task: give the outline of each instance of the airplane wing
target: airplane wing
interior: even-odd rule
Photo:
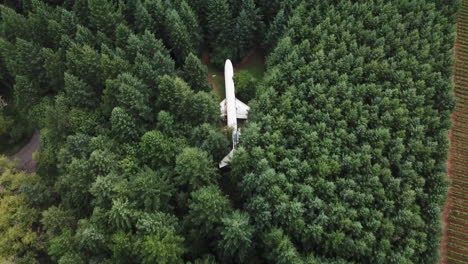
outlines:
[[[222,116],[226,116],[227,114],[226,99],[224,99],[220,104],[221,117]]]
[[[250,107],[236,98],[236,102],[237,118],[240,119],[247,119],[248,113],[248,112],[250,109]]]

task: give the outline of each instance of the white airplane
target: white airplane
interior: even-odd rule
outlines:
[[[247,105],[239,100],[235,97],[235,93],[233,77],[234,72],[233,70],[233,66],[229,58],[225,63],[225,67],[224,71],[225,77],[225,86],[226,98],[220,104],[221,116],[226,117],[227,115],[227,126],[233,129],[232,139],[233,145],[232,149],[229,154],[224,157],[219,164],[219,167],[222,168],[228,165],[233,155],[236,146],[239,141],[240,131],[237,127],[237,119],[247,119],[248,113],[250,109]]]

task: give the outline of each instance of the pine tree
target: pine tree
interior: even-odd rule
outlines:
[[[207,0],[206,7],[207,31],[207,40],[212,47],[214,47],[214,42],[221,43],[226,39],[230,37],[229,35],[231,26],[231,22],[232,18],[230,8],[227,0]],[[222,41],[219,41],[218,38],[221,38]]]
[[[179,64],[182,64],[186,57],[189,53],[194,52],[193,44],[190,37],[188,29],[182,21],[179,15],[176,10],[171,9],[166,15],[165,26],[166,24],[166,34],[168,35],[168,39],[169,45],[172,49],[174,56]]]
[[[190,35],[191,42],[193,47],[194,47],[195,51],[199,51],[201,47],[203,39],[203,33],[198,20],[197,16],[190,6],[189,6],[185,0],[181,0],[180,7],[178,12],[180,17],[185,25]]]
[[[113,38],[115,31],[116,26],[123,21],[123,16],[119,7],[119,10],[113,3],[108,0],[88,0],[88,6],[90,14],[90,22],[94,29],[103,32],[107,37]]]
[[[82,25],[88,25],[89,21],[90,11],[89,13],[88,4],[89,0],[76,0],[75,2],[74,0],[73,13],[77,16],[79,20]]]
[[[183,77],[194,91],[202,91],[209,92],[211,89],[208,82],[208,76],[207,67],[201,63],[201,61],[194,55],[191,53],[185,58],[185,63],[183,67]]]
[[[233,213],[227,216],[222,219],[222,225],[220,233],[221,234],[221,238],[218,242],[219,247],[221,250],[223,256],[228,259],[235,258],[240,262],[238,263],[243,263],[246,258],[250,252],[252,247],[253,241],[253,235],[254,231],[253,227],[249,223],[249,217],[246,213],[238,211],[234,211]]]
[[[152,22],[152,18],[148,12],[148,11],[144,5],[142,4],[141,0],[136,0],[134,14],[135,19],[134,28],[137,32],[144,32],[145,30],[149,30],[151,27]]]
[[[64,75],[64,79],[65,85],[64,84],[65,99],[68,106],[79,107],[94,107],[97,101],[96,99],[96,95],[94,92],[93,88],[83,81],[77,77],[71,74],[66,72]]]
[[[240,13],[236,20],[235,29],[235,37],[238,50],[237,56],[240,58],[247,54],[248,50],[256,39],[256,35],[261,19],[258,8],[257,9],[253,0],[243,0]]]
[[[112,111],[111,115],[111,119],[112,133],[114,137],[122,141],[127,141],[136,139],[137,135],[137,127],[134,118],[130,115],[123,109],[119,107],[115,107]]]

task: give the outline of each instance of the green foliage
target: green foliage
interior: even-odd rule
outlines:
[[[274,261],[279,264],[294,263],[303,263],[300,257],[293,244],[287,236],[283,233],[281,229],[274,229],[264,235],[264,242],[268,249],[266,253],[267,257],[270,261]]]
[[[158,131],[149,131],[144,134],[141,139],[140,146],[141,156],[143,161],[148,164],[152,167],[156,168],[161,166],[173,163],[178,152],[181,146],[177,144],[175,140],[164,135]]]
[[[111,120],[112,132],[114,137],[122,141],[131,140],[137,139],[138,133],[136,123],[134,119],[123,109],[119,107],[115,107],[112,111],[111,116]]]
[[[11,118],[11,117],[6,116],[2,110],[0,110],[0,137],[2,137],[8,134],[14,122]]]
[[[46,231],[46,234],[51,238],[55,237],[61,234],[64,229],[73,227],[74,222],[74,218],[71,213],[71,212],[55,206],[53,206],[42,212],[41,223]]]
[[[207,67],[203,65],[199,59],[191,53],[186,57],[183,69],[183,79],[185,79],[191,88],[195,91],[200,91],[209,92],[211,89],[208,82],[208,73]]]
[[[194,11],[186,1],[182,0],[180,3],[180,7],[177,9],[181,19],[187,28],[189,35],[190,33],[190,38],[191,44],[195,51],[199,51],[201,47],[203,39],[202,30],[198,19]],[[191,2],[193,1],[188,1]]]
[[[149,105],[148,87],[139,79],[128,73],[123,73],[118,76],[117,79],[107,80],[106,84],[106,88],[104,91],[104,100],[107,109],[111,110],[117,106],[121,107],[133,115],[141,118],[145,120],[151,120],[151,109]]]
[[[180,115],[182,110],[184,110],[185,104],[188,99],[191,92],[190,87],[181,79],[177,77],[175,78],[166,75],[161,78],[160,87],[160,94],[158,98],[158,104],[161,109],[167,110],[175,115]]]
[[[184,240],[182,237],[178,236],[171,232],[160,231],[154,234],[150,235],[144,237],[144,239],[141,250],[143,258],[141,263],[159,263],[163,264],[178,263],[183,263],[182,255],[184,254],[185,250],[183,244]]]
[[[236,19],[234,27],[234,37],[233,41],[235,41],[238,51],[236,57],[240,58],[246,55],[249,49],[257,38],[257,33],[259,29],[261,19],[258,8],[256,8],[254,0],[242,0],[241,6],[241,10],[239,14]]]
[[[207,0],[206,2],[207,38],[208,42],[212,43],[213,47],[216,47],[215,42],[218,44],[222,43],[226,43],[229,37],[229,31],[231,24],[231,13],[229,4],[227,0]]]
[[[220,233],[221,234],[221,238],[218,243],[221,250],[224,256],[228,258],[236,258],[240,262],[244,262],[247,256],[252,248],[253,240],[252,242],[254,229],[249,224],[249,218],[248,214],[238,211],[234,211],[231,215],[227,216],[222,219],[222,225]]]
[[[217,127],[212,126],[208,124],[203,124],[197,127],[193,130],[190,142],[200,149],[205,151],[210,154],[210,155],[214,161],[220,160],[224,157],[225,153],[228,153],[228,148],[231,147],[231,143],[226,135],[221,132]]]
[[[216,184],[216,172],[213,166],[213,161],[209,158],[207,153],[200,150],[196,148],[185,148],[176,158],[175,173],[178,175],[177,182],[180,185],[188,185],[189,189],[196,190],[204,186],[212,184]]]
[[[135,177],[129,185],[130,190],[135,190],[129,196],[132,200],[136,202],[137,207],[142,209],[148,212],[152,212],[156,210],[166,211],[170,211],[171,208],[170,201],[175,192],[174,184],[168,174],[160,171],[154,171],[148,168],[145,168],[137,173]],[[166,224],[171,221],[165,221],[161,221]]]
[[[0,141],[15,144],[34,129],[41,128],[38,176],[15,171],[5,159],[1,159],[0,214],[0,262],[111,263],[435,263],[437,256],[440,208],[445,196],[445,160],[448,147],[446,133],[454,103],[451,93],[452,55],[457,1],[373,1],[159,0],[99,0],[3,1],[0,7],[0,95],[9,104],[0,110]],[[221,128],[218,100],[210,92],[207,70],[197,57],[202,49],[208,53],[211,67],[222,67],[228,58],[236,64],[235,84],[237,97],[251,106],[248,121],[241,125],[242,137],[228,169],[219,170],[216,165],[231,149],[231,132]],[[260,74],[261,55],[241,59],[253,48],[266,51],[266,74]],[[260,62],[253,67],[247,64],[253,59]],[[222,82],[222,74],[217,73],[216,81]]]
[[[216,185],[212,185],[203,187],[196,191],[191,193],[191,198],[189,204],[189,212],[187,220],[191,224],[191,228],[198,231],[201,236],[205,236],[212,233],[214,229],[221,225],[223,216],[231,210],[229,200]]]
[[[96,102],[96,95],[94,92],[93,88],[86,83],[75,76],[71,74],[65,72],[64,77],[64,81],[65,83],[64,88],[65,96],[67,103],[70,107],[91,107],[95,106]]]
[[[38,263],[33,259],[40,251],[43,246],[40,236],[33,230],[33,225],[37,223],[39,214],[38,209],[30,207],[27,202],[26,198],[23,193],[19,192],[19,188],[24,184],[34,184],[38,183],[39,179],[35,174],[28,174],[25,172],[20,172],[16,171],[14,164],[5,157],[0,155],[0,168],[1,172],[0,179],[0,229],[2,232],[0,239],[0,261],[5,262],[15,260],[20,262],[25,261],[31,261],[33,263]]]
[[[179,63],[182,63],[185,59],[190,53],[195,51],[190,37],[188,29],[183,22],[176,10],[169,10],[165,17],[166,21],[166,30],[168,37],[169,46],[173,48],[174,55]]]
[[[66,52],[66,66],[69,71],[69,73],[77,77],[85,82],[92,87],[95,91],[100,92],[102,89],[102,67],[100,61],[100,54],[93,48],[86,44],[82,45],[76,44],[72,44],[70,48]]]
[[[219,110],[219,106],[217,103],[217,98],[212,94],[204,92],[198,92],[188,97],[185,104],[186,111],[184,113],[183,118],[189,122],[196,125],[206,123],[214,123],[220,119]]]
[[[236,92],[236,97],[240,100],[246,103],[248,103],[250,100],[255,98],[256,88],[259,83],[259,80],[255,78],[252,74],[247,71],[240,71],[234,75],[234,79]]]
[[[90,17],[90,22],[94,29],[100,31],[104,33],[109,37],[113,36],[115,31],[115,27],[121,23],[123,18],[122,17],[121,10],[116,8],[115,4],[108,0],[88,0],[88,5]]]

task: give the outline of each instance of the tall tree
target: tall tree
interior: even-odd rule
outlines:
[[[189,213],[186,218],[186,222],[190,224],[192,229],[197,230],[201,236],[207,236],[212,237],[217,227],[221,225],[223,216],[225,216],[231,209],[229,200],[216,185],[212,185],[203,187],[198,190],[191,193],[191,198],[189,204]]]
[[[238,53],[237,55],[239,58],[244,56],[247,54],[248,50],[257,39],[258,37],[258,32],[261,21],[261,19],[258,8],[256,8],[254,0],[243,0],[241,6],[241,10],[238,17],[236,18],[234,34],[236,43],[238,49]]]
[[[182,116],[185,112],[185,105],[189,97],[193,93],[187,84],[181,79],[177,77],[172,77],[165,75],[161,78],[160,87],[159,86],[160,92],[157,103],[160,108],[164,110],[167,110],[177,116]]]
[[[0,167],[2,170],[0,173],[0,184],[2,188],[0,191],[0,230],[2,230],[2,235],[0,238],[0,262],[20,261],[26,263],[38,263],[35,259],[40,251],[41,247],[40,239],[40,234],[34,232],[33,227],[38,221],[39,215],[39,210],[29,207],[25,195],[20,191],[20,187],[24,184],[33,184],[38,183],[39,177],[34,174],[28,174],[25,172],[20,172],[16,170],[15,165],[4,156],[0,156]]]
[[[181,19],[179,15],[176,10],[170,9],[167,13],[165,17],[166,34],[168,35],[168,40],[169,44],[173,49],[173,53],[176,60],[179,64],[183,63],[187,55],[188,55],[192,52],[196,52],[193,46],[194,44],[191,39],[188,29]]]
[[[68,105],[74,107],[94,107],[97,101],[96,98],[96,94],[93,88],[86,83],[75,76],[66,72],[65,71],[64,78],[65,84],[64,89],[65,95],[65,99]]]
[[[219,246],[224,257],[228,259],[236,258],[240,262],[244,262],[252,249],[253,241],[253,235],[254,229],[249,223],[249,217],[246,213],[235,211],[228,216],[227,216],[222,219],[222,225],[220,233],[221,234],[221,238],[218,243],[218,247]]]
[[[207,32],[207,40],[209,44],[213,47],[219,43],[225,43],[228,38],[230,38],[229,34],[230,32],[232,18],[230,8],[227,0],[207,0],[206,5]]]
[[[188,186],[188,189],[192,190],[196,190],[204,186],[212,184],[216,184],[217,180],[217,174],[214,165],[213,161],[208,157],[207,153],[202,151],[197,148],[185,148],[176,158],[176,162],[175,171],[177,175],[177,181],[178,185],[183,186]]]
[[[202,64],[200,60],[191,52],[186,58],[183,68],[183,77],[194,91],[202,91],[209,92],[211,89],[208,82],[208,71],[206,66]]]
[[[120,8],[117,8],[113,2],[108,0],[88,0],[88,6],[90,14],[90,22],[95,30],[103,32],[107,37],[114,38],[115,34],[115,30],[117,26],[123,21],[123,15]]]
[[[177,9],[180,17],[183,22],[187,28],[189,33],[191,42],[195,52],[199,51],[203,42],[203,33],[197,16],[190,6],[185,0],[180,1],[180,7]]]
[[[130,115],[123,109],[119,107],[115,107],[112,111],[111,115],[111,119],[112,133],[114,137],[121,141],[135,140],[138,136],[138,132],[137,125],[133,117]]]
[[[134,116],[138,116],[145,120],[150,120],[154,117],[151,116],[151,110],[149,103],[148,87],[139,79],[128,73],[122,73],[115,79],[106,81],[106,88],[104,92],[104,100],[106,108],[105,110],[110,112],[114,107],[118,106],[122,107]]]
[[[184,263],[182,256],[186,251],[183,244],[184,240],[182,237],[177,235],[172,232],[159,231],[155,233],[147,236],[146,235],[142,244],[141,252],[143,258],[141,262],[146,264],[155,263],[168,264],[173,263],[175,264]]]

